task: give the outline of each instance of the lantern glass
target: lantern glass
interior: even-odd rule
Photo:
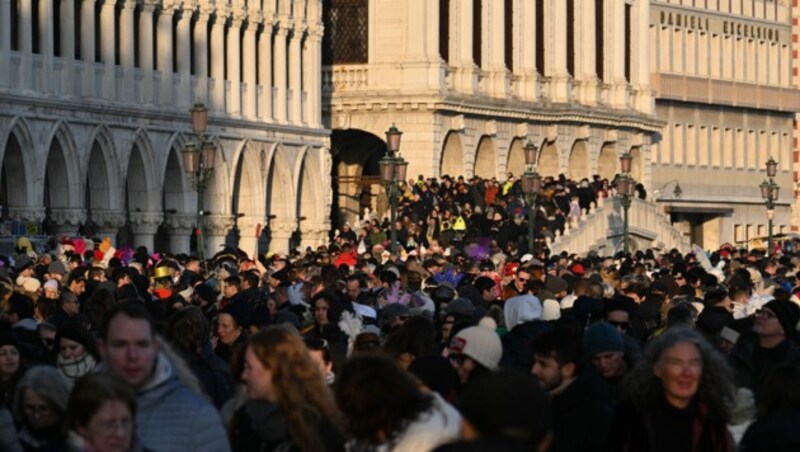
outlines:
[[[771,178],[775,177],[777,173],[777,169],[778,163],[779,162],[775,161],[771,156],[768,161],[766,163],[766,169],[767,175],[770,179]]]
[[[765,180],[761,183],[759,187],[760,187],[761,195],[763,199],[768,199],[770,195],[770,186],[769,182]]]
[[[205,107],[203,103],[196,103],[190,111],[191,113],[192,126],[193,130],[196,134],[201,136],[205,134],[207,128],[208,120],[208,108]]]
[[[197,147],[194,143],[190,143],[185,145],[184,149],[182,151],[182,156],[184,167],[185,172],[192,174],[198,170],[199,166],[199,161],[198,156]]]
[[[401,181],[405,180],[407,172],[408,162],[403,159],[402,157],[398,157],[395,161],[395,173],[396,181]]]
[[[635,197],[636,193],[636,184],[635,180],[631,179],[629,179],[628,186],[628,196],[631,197]]]
[[[379,162],[379,171],[381,179],[384,183],[391,183],[394,178],[394,159],[388,156],[384,156]]]
[[[628,151],[621,156],[620,157],[621,172],[626,173],[630,173],[632,164],[632,160],[633,158],[632,156]]]
[[[776,184],[774,184],[773,183],[771,192],[773,201],[774,200],[776,200],[779,198],[780,186]]]
[[[394,124],[385,132],[386,136],[386,141],[388,149],[391,153],[395,153],[399,151],[402,133]]]
[[[216,147],[215,143],[210,141],[203,142],[202,152],[202,156],[203,168],[209,170],[214,168],[215,164]]]
[[[534,165],[536,164],[538,149],[536,145],[532,141],[528,141],[524,148],[523,147],[526,165]]]
[[[528,194],[533,193],[534,178],[534,174],[530,171],[526,171],[522,176],[521,180],[521,184],[523,193]]]
[[[532,189],[534,194],[538,194],[541,190],[542,186],[542,179],[540,175],[538,173],[534,172],[533,177],[533,185]]]
[[[629,192],[629,187],[628,189],[630,183],[627,177],[622,176],[617,179],[616,183],[617,193],[622,196],[627,195]]]

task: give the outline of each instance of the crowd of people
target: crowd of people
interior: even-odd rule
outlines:
[[[19,238],[14,255],[0,257],[0,450],[6,451],[486,451],[800,451],[800,346],[797,341],[800,318],[800,257],[785,247],[773,254],[726,245],[715,251],[646,250],[612,256],[551,254],[541,245],[528,254],[524,234],[497,234],[526,211],[516,182],[442,180],[420,180],[406,187],[400,220],[394,226],[368,219],[334,232],[330,245],[291,253],[249,256],[241,250],[225,249],[206,262],[188,254],[155,254],[146,249],[115,250],[110,241],[55,237],[48,249],[36,249],[27,238]],[[547,180],[544,188],[592,201],[607,195],[599,178],[594,181]],[[398,227],[399,251],[392,255],[386,227]],[[536,210],[547,220],[550,200],[545,196]],[[554,227],[545,222],[542,235]]]

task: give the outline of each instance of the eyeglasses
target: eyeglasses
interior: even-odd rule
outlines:
[[[99,429],[108,434],[121,430],[128,431],[132,430],[133,426],[133,421],[129,418],[124,419],[111,419],[103,421],[99,421],[98,423]]]
[[[768,319],[772,319],[777,318],[777,315],[774,313],[765,309],[760,309],[755,312],[755,316],[760,317],[762,317]]]

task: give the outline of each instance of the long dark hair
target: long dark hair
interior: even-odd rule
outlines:
[[[356,439],[371,444],[383,442],[377,436],[378,432],[383,432],[390,441],[402,432],[409,423],[417,418],[419,414],[431,408],[433,401],[432,396],[421,391],[418,382],[412,376],[401,369],[396,362],[386,357],[368,354],[355,357],[346,364],[339,377],[336,390],[336,400],[346,419],[345,424],[349,433]]]

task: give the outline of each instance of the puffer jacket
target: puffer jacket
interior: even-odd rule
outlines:
[[[180,381],[176,366],[172,363],[165,353],[161,352],[158,357],[153,376],[150,382],[138,392],[136,420],[137,428],[137,436],[143,448],[160,452],[226,452],[231,450],[220,416],[212,404],[186,386]]]

